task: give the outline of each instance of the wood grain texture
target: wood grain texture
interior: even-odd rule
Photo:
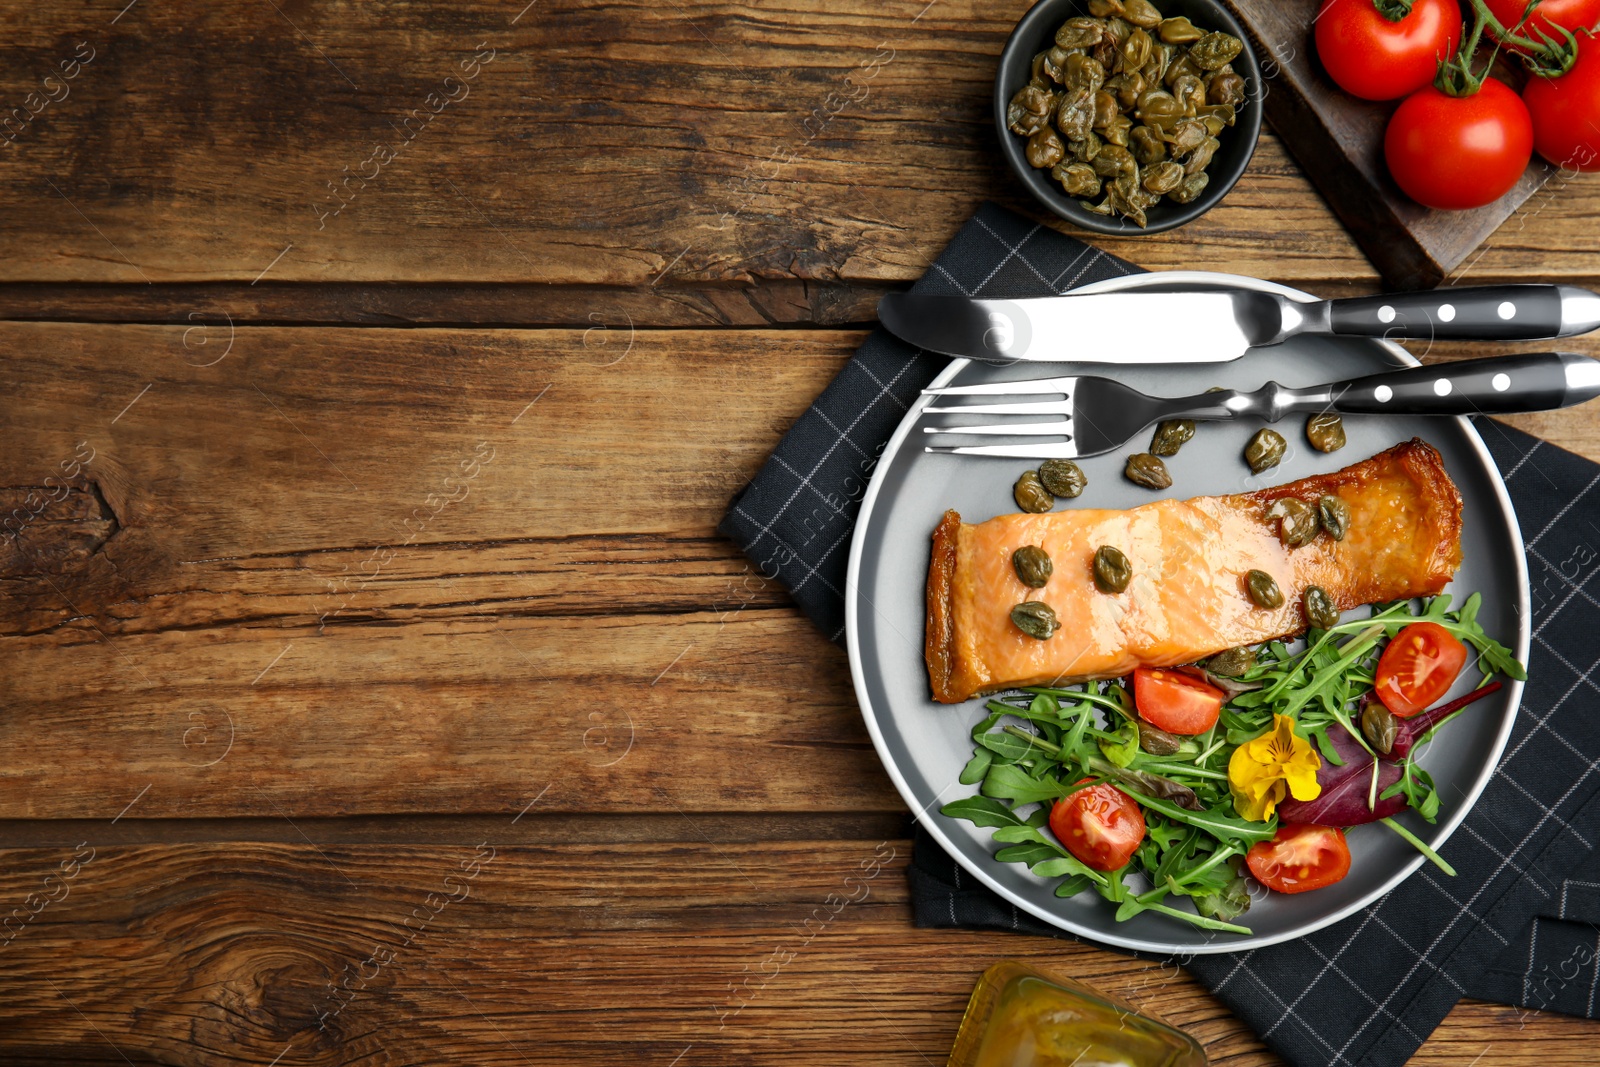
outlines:
[[[1383,133],[1396,104],[1361,100],[1338,89],[1317,61],[1308,28],[1316,18],[1320,0],[1228,0],[1250,33],[1266,73],[1271,74],[1263,107],[1288,148],[1388,284],[1397,289],[1432,288],[1451,276],[1494,232],[1557,175],[1557,168],[1536,156],[1516,186],[1494,203],[1468,211],[1442,211],[1426,208],[1407,197],[1389,175],[1383,159]]]
[[[988,110],[993,68],[1009,29],[1028,4],[911,0],[866,6],[787,0],[777,7],[701,0],[671,5],[542,3],[518,16],[512,5],[324,2],[196,8],[142,3],[123,14],[83,0],[20,12],[1,47],[7,107],[19,107],[84,41],[95,57],[10,140],[1,139],[0,281],[153,284],[288,282],[526,283],[627,288],[635,305],[655,304],[660,290],[787,283],[901,284],[917,277],[982,198],[1030,208],[999,160]],[[1105,248],[1149,267],[1222,269],[1281,280],[1377,280],[1366,259],[1271,137],[1225,204],[1172,235],[1104,241]],[[1581,222],[1600,212],[1600,180],[1589,174],[1524,208],[1515,240],[1495,243],[1471,268],[1475,279],[1596,276],[1600,235]],[[717,314],[716,301],[691,295],[692,311]],[[386,164],[375,143],[397,154]]]
[[[764,844],[508,845],[491,833],[453,846],[209,845],[96,846],[6,851],[0,861],[0,903],[53,897],[0,948],[0,1002],[6,1006],[0,1053],[8,1063],[315,1064],[352,1063],[590,1064],[863,1063],[942,1063],[977,974],[1000,958],[1016,958],[1051,967],[1160,1014],[1197,1036],[1214,1064],[1259,1067],[1278,1062],[1208,994],[1172,964],[1138,960],[1071,942],[986,932],[915,929],[910,925],[903,869],[911,847],[905,840]],[[1583,1063],[1600,1025],[1466,1001],[1422,1048],[1419,1063]]]
[[[1002,956],[1040,961],[1162,1012],[1203,1039],[1215,1064],[1275,1063],[1228,1012],[1180,972],[1069,942],[912,927],[903,877],[908,815],[876,761],[854,704],[844,659],[713,530],[727,500],[861,340],[878,296],[911,283],[985,198],[1040,216],[999,164],[988,107],[994,59],[1027,1],[610,4],[299,0],[220,6],[70,2],[8,7],[0,66],[0,525],[0,665],[0,1064],[921,1064],[942,1062],[977,974]],[[1253,273],[1333,296],[1375,292],[1380,278],[1271,132],[1228,201],[1183,231],[1103,245],[1143,267]],[[1600,178],[1548,186],[1455,273],[1464,282],[1560,279],[1600,287]],[[1417,1063],[1552,1065],[1592,1060],[1596,1024],[1464,1002],[1418,1054]],[[1583,409],[1516,421],[1600,459],[1600,416]],[[888,848],[895,858],[865,884],[844,881]],[[756,991],[775,950],[795,956]],[[403,148],[374,173],[374,142]],[[828,894],[868,893],[833,915]]]

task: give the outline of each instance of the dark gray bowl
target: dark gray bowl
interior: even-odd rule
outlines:
[[[1079,0],[1039,0],[1016,25],[1001,55],[995,83],[994,118],[1003,153],[1012,171],[1041,203],[1057,215],[1082,228],[1105,234],[1132,235],[1160,233],[1194,220],[1222,199],[1242,175],[1256,149],[1262,118],[1263,81],[1257,57],[1243,28],[1219,0],[1153,0],[1165,17],[1186,16],[1201,30],[1218,30],[1237,36],[1245,45],[1232,66],[1246,80],[1246,99],[1239,109],[1235,126],[1219,134],[1220,147],[1207,171],[1211,180],[1201,197],[1184,206],[1165,199],[1147,212],[1148,226],[1141,228],[1125,218],[1104,216],[1087,210],[1078,199],[1068,196],[1046,171],[1031,167],[1024,156],[1025,140],[1007,130],[1006,111],[1010,98],[1028,82],[1032,57],[1049,46],[1056,30],[1067,18],[1087,14],[1087,5]]]

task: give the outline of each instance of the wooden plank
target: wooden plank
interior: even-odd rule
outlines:
[[[977,931],[918,930],[911,925],[903,873],[908,841],[800,842],[721,848],[698,841],[625,845],[507,845],[493,833],[452,846],[219,845],[81,846],[5,852],[0,859],[0,902],[40,911],[10,924],[0,976],[0,1053],[8,1063],[156,1061],[173,1065],[337,1062],[519,1064],[786,1062],[796,1064],[940,1062],[953,1038],[967,994],[983,967],[1007,957],[1049,966],[1166,1017],[1203,1041],[1212,1062],[1252,1067],[1278,1062],[1226,1010],[1172,963],[1139,960],[1072,942]],[[1492,1047],[1492,1063],[1517,1065],[1585,1062],[1600,1025],[1465,1001],[1423,1047],[1422,1063],[1466,1063]]]
[[[1317,63],[1310,35],[1320,0],[1230,0],[1230,5],[1246,27],[1271,78],[1263,104],[1272,123],[1321,194],[1389,284],[1396,289],[1432,288],[1451,276],[1489,236],[1556,175],[1556,169],[1536,156],[1517,186],[1494,203],[1471,211],[1440,211],[1426,208],[1407,197],[1390,177],[1382,159],[1383,132],[1395,105],[1361,100],[1339,89]]]
[[[15,11],[0,58],[16,75],[7,105],[20,108],[45,74],[93,50],[60,99],[0,142],[11,180],[0,185],[0,281],[150,284],[236,283],[228,305],[192,308],[247,317],[256,295],[240,291],[271,282],[579,285],[630,289],[632,305],[682,314],[649,298],[653,289],[689,289],[694,313],[741,314],[748,298],[765,314],[768,296],[704,296],[722,285],[751,290],[779,282],[868,285],[914,279],[984,197],[1030,208],[996,153],[987,104],[995,59],[1024,4],[790,1],[784,8],[711,0],[668,5],[549,3],[520,14],[490,3],[356,5],[334,1],[197,11],[141,4],[122,14],[77,0]],[[1157,237],[1104,240],[1104,248],[1152,268],[1214,268],[1290,281],[1377,280],[1361,253],[1271,136],[1229,200],[1190,228]],[[1481,279],[1594,276],[1599,236],[1583,222],[1600,211],[1600,180],[1586,175],[1525,213],[1529,225],[1473,266]],[[428,317],[386,295],[373,313]],[[521,322],[462,297],[460,313]],[[249,70],[209,61],[215,55],[251,55]]]

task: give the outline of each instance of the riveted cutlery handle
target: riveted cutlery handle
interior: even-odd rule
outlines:
[[[1542,339],[1588,332],[1600,325],[1600,296],[1575,287],[1530,284],[1477,287],[1446,288],[1430,291],[1335,300],[1329,303],[1329,325],[1334,334],[1421,339],[1489,340],[1493,341]]]
[[[1600,361],[1572,353],[1542,353],[1494,357],[1431,365],[1377,374],[1321,387],[1322,408],[1343,413],[1441,415],[1498,414],[1550,410],[1584,402],[1600,394]],[[1295,407],[1305,411],[1317,407],[1310,390],[1301,391]]]

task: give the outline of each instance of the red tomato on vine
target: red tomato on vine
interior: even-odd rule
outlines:
[[[1568,73],[1552,78],[1532,76],[1522,94],[1531,117],[1534,146],[1541,156],[1561,168],[1580,171],[1600,171],[1600,38],[1580,32],[1577,36],[1577,57]]]
[[[1385,134],[1384,153],[1391,174],[1404,193],[1425,206],[1442,209],[1470,209],[1490,204],[1511,190],[1526,169],[1533,151],[1533,127],[1528,107],[1516,93],[1495,78],[1485,78],[1479,91],[1467,96],[1451,96],[1430,85],[1409,96],[1392,116]]]
[[[1421,88],[1433,81],[1439,62],[1452,56],[1462,38],[1463,20],[1456,0],[1324,0],[1315,23],[1314,37],[1318,56],[1334,81],[1346,91],[1368,100],[1397,99]]]

